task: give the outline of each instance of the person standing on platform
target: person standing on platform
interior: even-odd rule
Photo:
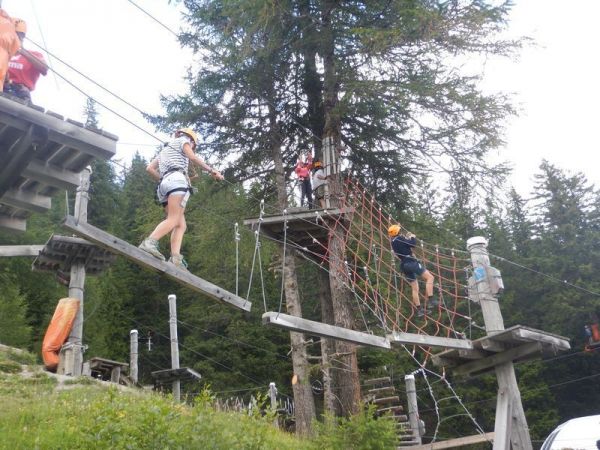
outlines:
[[[179,268],[187,270],[187,264],[181,254],[181,248],[184,234],[186,230],[186,222],[184,214],[186,205],[192,190],[188,173],[188,167],[190,162],[209,172],[215,180],[224,180],[223,174],[210,166],[194,152],[198,139],[196,134],[191,128],[184,128],[176,131],[173,138],[147,166],[148,173],[159,182],[157,189],[158,200],[165,207],[166,219],[159,223],[151,234],[140,244],[139,248],[164,261],[165,257],[160,252],[158,248],[159,239],[170,233],[170,240],[171,256],[169,261]]]
[[[21,42],[17,34],[14,21],[4,10],[0,8],[0,92],[4,91],[4,83],[8,71],[9,61],[17,52],[21,46]]]
[[[325,194],[325,185],[327,182],[327,177],[324,170],[321,160],[314,160],[313,165],[312,181],[313,191],[317,206],[322,209],[326,209]]]
[[[14,19],[16,32],[21,42],[21,47],[17,54],[10,59],[8,70],[8,82],[5,87],[5,91],[31,104],[31,91],[34,90],[40,75],[46,75],[48,71],[48,67],[41,53],[34,51],[28,51],[23,46],[23,42],[25,38],[27,30],[26,21],[19,19]]]
[[[421,317],[425,315],[419,299],[419,288],[417,276],[420,276],[426,283],[427,308],[432,309],[439,304],[433,297],[433,291],[434,277],[425,267],[420,261],[413,256],[412,250],[416,245],[416,238],[414,234],[408,232],[406,235],[400,234],[402,228],[400,224],[393,224],[388,229],[388,234],[391,240],[391,245],[395,254],[401,261],[401,270],[406,277],[410,284],[412,293],[412,301],[414,306],[417,310],[417,316]]]
[[[310,172],[312,165],[312,156],[309,152],[306,157],[306,161],[302,161],[302,156],[299,156],[296,164],[295,171],[301,186],[301,193],[300,206],[303,207],[304,205],[304,200],[306,199],[308,208],[311,208],[313,203],[311,181],[310,176]]]

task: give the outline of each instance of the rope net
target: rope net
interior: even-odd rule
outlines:
[[[357,301],[358,317],[363,323],[360,327],[369,329],[371,325],[378,325],[388,333],[393,331],[456,338],[465,337],[458,329],[466,330],[472,322],[467,314],[469,308],[466,282],[470,259],[467,252],[432,245],[419,241],[413,251],[414,256],[421,261],[434,277],[434,298],[440,304],[418,318],[412,299],[410,284],[400,270],[400,261],[392,251],[387,231],[389,226],[396,222],[386,215],[380,204],[356,180],[346,179],[340,207],[349,211],[334,221],[323,221],[323,226],[329,229],[329,242],[323,250],[332,276],[340,276]],[[328,252],[333,235],[342,236],[346,259],[335,258]],[[421,305],[425,306],[425,286],[419,278],[419,296]],[[425,353],[425,363],[431,354],[429,347],[419,347]]]

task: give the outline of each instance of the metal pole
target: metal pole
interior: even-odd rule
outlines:
[[[515,450],[532,450],[532,444],[512,361],[495,366],[495,370],[498,384],[498,392],[495,423],[495,437],[493,450],[509,450],[511,446]],[[487,249],[487,240],[482,237],[472,237],[467,242],[467,247],[471,254],[474,275],[470,283],[472,300],[479,301],[482,311],[486,330],[488,335],[492,335],[504,330],[504,324],[498,300],[492,288],[492,278],[497,271],[491,267]]]
[[[172,294],[168,296],[170,317],[169,318],[170,331],[171,349],[171,359],[172,369],[179,369],[179,353],[178,346],[177,325],[176,302],[176,295]],[[180,380],[173,381],[173,395],[175,402],[180,402]]]
[[[277,390],[275,382],[270,382],[269,387],[269,394],[271,402],[271,408],[273,412],[275,415],[274,422],[274,426],[278,428],[277,409]]]
[[[69,293],[69,297],[75,298],[80,301],[79,308],[67,341],[72,347],[73,356],[72,361],[73,367],[65,367],[65,374],[70,374],[74,376],[79,376],[82,374],[83,358],[83,342],[82,338],[83,334],[84,308],[84,288],[86,272],[85,269],[85,263],[81,261],[76,261],[71,266],[70,272]],[[87,223],[87,208],[89,197],[88,193],[90,185],[91,167],[87,166],[80,174],[80,184],[77,190],[75,203],[74,216],[78,222]],[[70,360],[68,357],[66,362]]]
[[[421,429],[419,416],[415,382],[415,378],[413,374],[405,375],[405,381],[407,396],[409,419],[409,421],[415,442],[416,445],[421,445],[422,443]]]
[[[130,331],[130,361],[129,374],[131,381],[136,385],[138,381],[138,331],[134,329]]]

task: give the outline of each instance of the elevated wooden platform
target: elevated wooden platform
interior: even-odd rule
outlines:
[[[397,450],[438,450],[450,448],[461,448],[464,446],[473,445],[483,443],[493,444],[495,437],[495,432],[489,432],[487,433],[446,440],[433,443],[417,445],[397,447]]]
[[[337,339],[367,346],[389,349],[391,348],[389,341],[384,337],[373,335],[336,326],[330,325],[293,316],[276,312],[265,312],[262,317],[263,324],[276,326],[284,329],[312,335]]]
[[[39,253],[32,265],[32,270],[55,272],[59,271],[68,273],[73,263],[79,262],[84,263],[87,275],[99,275],[113,263],[115,259],[115,255],[104,248],[98,246],[80,238],[64,236],[53,235]]]
[[[171,263],[162,261],[126,242],[87,223],[78,223],[73,216],[67,216],[62,225],[71,231],[100,246],[125,257],[137,264],[160,272],[180,284],[214,299],[231,305],[246,311],[250,311],[251,303],[187,271],[179,269]]]
[[[0,227],[15,230],[26,230],[26,218],[33,212],[44,212],[51,208],[51,197],[60,190],[76,188],[79,184],[79,173],[96,158],[108,160],[115,154],[118,137],[101,130],[85,128],[82,123],[67,119],[57,114],[34,105],[28,106],[19,102],[8,96],[0,94],[0,160],[3,164],[0,168]]]
[[[324,225],[324,221],[331,221],[344,220],[345,215],[352,212],[352,208],[321,210],[310,210],[302,208],[290,208],[285,216],[279,215],[263,216],[262,220],[258,218],[249,218],[244,220],[244,225],[248,226],[253,230],[257,230],[260,222],[260,231],[267,236],[280,241],[284,240],[284,225],[287,219],[287,240],[295,245],[296,250],[305,252],[306,256],[319,260],[325,254],[328,243],[328,228]]]
[[[454,374],[469,376],[476,375],[494,370],[495,366],[510,361],[517,362],[529,360],[545,356],[554,355],[560,351],[566,351],[570,349],[569,338],[523,326],[517,325],[500,332],[472,341],[473,349],[452,349],[433,355],[432,360],[435,365],[446,368],[451,368]]]
[[[464,349],[468,350],[473,349],[473,345],[472,341],[465,339],[458,339],[434,336],[430,336],[425,334],[417,334],[401,332],[395,332],[392,334],[388,334],[387,339],[393,344],[404,344],[419,345],[431,347],[441,347],[453,349]]]

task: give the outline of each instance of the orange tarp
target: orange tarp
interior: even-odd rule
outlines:
[[[8,63],[11,57],[15,55],[22,45],[16,31],[14,23],[11,17],[2,9],[0,9],[0,91],[2,91],[4,81],[8,68]]]
[[[59,353],[62,346],[68,337],[77,314],[80,302],[77,298],[64,298],[59,301],[54,314],[51,320],[45,335],[42,346],[42,355],[46,369],[50,371],[55,372],[58,366],[59,360]]]

